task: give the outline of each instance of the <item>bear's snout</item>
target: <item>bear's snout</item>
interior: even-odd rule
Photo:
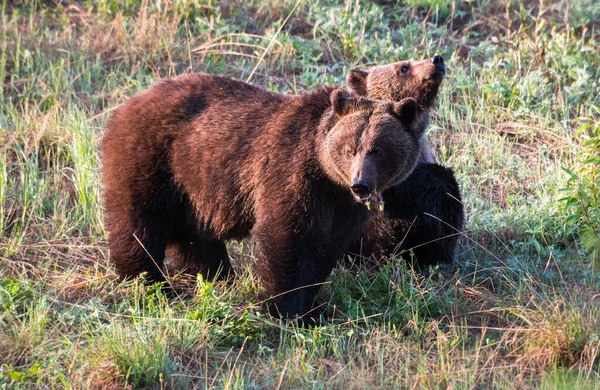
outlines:
[[[352,179],[351,190],[355,197],[362,201],[367,200],[370,195],[370,187],[368,182],[364,179],[360,178],[357,178],[353,180]]]
[[[364,153],[356,156],[352,166],[350,178],[351,178],[350,187],[352,194],[358,202],[363,203],[367,202],[376,191],[379,183],[379,175],[380,165],[377,159],[370,155],[364,155]]]
[[[439,56],[440,55],[435,55],[435,56],[431,58],[431,62],[435,65],[435,73],[439,73],[441,76],[445,75],[445,66],[444,62],[443,57]]]

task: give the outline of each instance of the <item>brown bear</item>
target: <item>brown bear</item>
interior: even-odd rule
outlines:
[[[339,89],[326,88],[297,96],[276,94],[239,81],[207,74],[192,74],[164,81],[133,97],[113,114],[106,127],[102,148],[105,219],[111,259],[121,277],[128,278],[145,271],[152,280],[161,280],[166,249],[200,269],[205,276],[226,275],[232,271],[224,240],[252,237],[255,243],[256,271],[265,292],[276,305],[271,307],[287,318],[300,316],[310,309],[319,286],[330,273],[335,263],[359,237],[370,214],[364,204],[378,191],[383,191],[402,181],[413,169],[420,153],[422,132],[415,122],[417,103],[412,97],[395,103],[370,100]]]
[[[437,263],[449,263],[454,260],[458,242],[464,225],[464,212],[459,189],[452,170],[438,165],[426,138],[424,136],[418,166],[405,181],[384,192],[385,215],[374,216],[367,226],[360,246],[354,246],[353,251],[367,257],[374,253],[380,256],[412,249],[418,266],[427,266]],[[368,71],[355,69],[350,71],[347,77],[347,84],[354,93],[376,99],[391,101],[399,101],[408,97],[416,98],[419,106],[416,120],[420,130],[425,131],[431,120],[431,113],[438,94],[439,87],[445,75],[445,65],[442,56],[435,56],[430,59],[419,61],[403,61],[373,68]]]
[[[350,90],[356,94],[374,99],[396,102],[408,97],[416,98],[419,107],[416,121],[423,131],[430,125],[433,107],[436,100],[440,85],[445,75],[445,65],[442,57],[437,55],[432,58],[419,61],[404,61],[372,68],[367,71],[356,69],[351,70],[346,77],[346,82]],[[431,163],[436,162],[433,152],[426,138],[423,138],[422,153],[418,162]]]
[[[382,256],[393,254],[401,254],[411,250],[414,255],[414,264],[419,268],[425,268],[437,264],[449,264],[454,261],[459,240],[464,224],[464,210],[460,195],[460,189],[452,170],[437,164],[420,163],[410,175],[401,183],[383,192],[382,196],[385,203],[384,213],[373,216],[368,223],[359,244],[353,246],[350,253],[367,258],[376,255],[370,260],[377,260]]]

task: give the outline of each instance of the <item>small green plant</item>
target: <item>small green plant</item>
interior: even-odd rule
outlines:
[[[41,371],[42,367],[40,363],[36,361],[32,366],[27,368],[16,370],[8,370],[8,376],[12,382],[35,382],[40,379],[41,375]]]
[[[234,306],[233,302],[227,298],[225,293],[217,291],[213,282],[206,281],[198,274],[197,283],[198,290],[197,294],[198,306],[195,310],[189,311],[186,316],[188,319],[205,323],[210,324],[210,332],[212,336],[221,340],[220,344],[228,346],[233,345],[241,345],[247,341],[254,341],[259,339],[262,329],[260,319],[261,313],[255,309],[252,303],[248,301],[246,303],[247,307],[242,308]]]
[[[563,190],[569,193],[568,197],[562,198],[566,206],[572,213],[566,222],[578,224],[581,241],[585,248],[596,261],[600,256],[600,171],[600,120],[598,116],[600,109],[596,106],[592,106],[592,112],[589,117],[583,119],[584,123],[578,130],[575,135],[586,134],[588,138],[584,141],[579,161],[573,169],[563,169],[570,175],[567,185]]]
[[[406,4],[416,8],[430,13],[436,16],[438,16],[442,19],[446,19],[456,5],[456,1],[448,0],[407,0]]]
[[[14,277],[11,276],[5,279],[0,279],[0,313],[11,312],[19,314],[23,314],[27,307],[31,301],[33,294],[31,290],[28,287],[26,282],[21,281]]]
[[[403,328],[410,323],[418,327],[424,319],[430,319],[442,312],[441,303],[436,297],[436,290],[431,276],[423,277],[408,267],[404,261],[398,257],[392,259],[374,272],[362,269],[358,271],[346,268],[338,269],[332,281],[331,287],[334,292],[331,303],[337,308],[337,314],[343,313],[342,320],[363,321],[370,319],[392,325],[398,328]]]

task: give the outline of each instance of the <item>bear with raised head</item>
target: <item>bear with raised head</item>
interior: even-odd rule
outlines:
[[[419,61],[404,61],[372,68],[367,71],[356,69],[351,70],[346,77],[346,82],[349,89],[356,94],[374,99],[389,101],[399,101],[408,97],[416,98],[418,105],[416,123],[424,131],[430,125],[432,113],[440,85],[445,75],[445,65],[442,56],[434,56],[433,58]],[[436,163],[435,157],[427,140],[424,136],[421,156],[418,162],[425,163]]]
[[[254,240],[257,275],[265,292],[275,304],[270,307],[286,318],[301,316],[310,310],[319,285],[327,278],[336,263],[359,237],[371,215],[364,203],[406,178],[415,167],[421,148],[422,130],[416,124],[417,103],[412,97],[394,103],[370,100],[339,89],[326,88],[297,96],[275,94],[237,80],[205,74],[193,74],[164,81],[133,97],[113,114],[107,126],[102,146],[105,222],[108,233],[110,256],[121,278],[129,278],[145,271],[154,280],[161,280],[166,249],[207,276],[226,275],[232,271],[224,240],[250,237]]]
[[[353,247],[353,252],[368,256],[372,254],[387,255],[412,249],[418,266],[427,266],[439,263],[449,263],[454,260],[460,234],[464,226],[464,211],[460,195],[460,190],[452,170],[438,165],[427,140],[424,136],[418,166],[405,181],[384,192],[385,211],[384,215],[374,216],[367,226],[360,245]],[[357,94],[371,98],[389,101],[399,101],[408,97],[416,98],[418,104],[416,124],[422,132],[429,126],[432,112],[439,88],[445,74],[445,66],[442,56],[434,56],[433,58],[419,61],[406,61],[375,67],[367,71],[355,69],[349,72],[346,79],[349,89]]]

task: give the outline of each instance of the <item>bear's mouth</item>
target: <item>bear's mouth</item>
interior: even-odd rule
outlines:
[[[441,81],[445,76],[446,73],[444,69],[441,69],[437,68],[425,79],[435,82],[441,82]]]
[[[384,208],[384,203],[383,199],[380,194],[376,189],[371,192],[367,193],[354,194],[355,199],[360,203],[364,205],[369,210],[374,209],[378,209],[383,212]]]

